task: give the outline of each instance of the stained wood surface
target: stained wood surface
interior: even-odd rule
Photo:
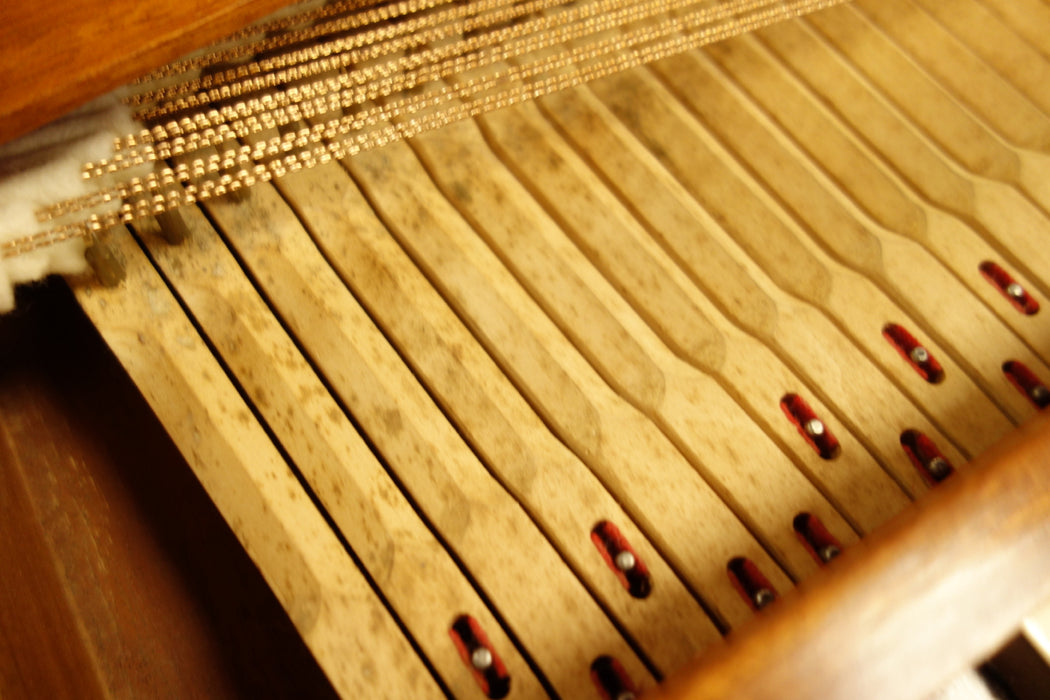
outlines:
[[[731,636],[727,644],[667,683],[649,697],[685,699],[737,696],[756,699],[889,697],[918,700],[934,692],[963,669],[967,659],[979,659],[995,651],[1017,631],[1017,621],[1036,610],[1050,595],[1050,531],[1045,520],[1050,508],[1050,415],[1041,415],[974,463],[970,469],[868,539],[783,601],[788,604]]]
[[[568,429],[563,444],[550,431],[491,358],[382,227],[349,176],[324,168],[299,173],[280,182],[279,189],[289,200],[302,206],[297,209],[342,279],[430,387],[465,434],[470,435],[489,464],[493,464],[503,485],[521,502],[581,578],[647,652],[659,669],[676,668],[676,660],[717,639],[716,629],[702,613],[691,593],[588,466],[594,460],[582,461],[569,448],[577,439]],[[603,519],[613,522],[633,546],[659,584],[643,604],[623,595],[623,588],[600,558],[594,556],[593,544],[581,535]],[[667,625],[652,625],[653,618],[669,621]]]
[[[291,0],[234,0],[218,3],[201,0],[161,3],[145,3],[132,0],[90,1],[64,0],[42,3],[13,0],[0,4],[0,134],[0,143],[16,138],[78,106],[184,54],[208,44],[281,7],[291,4]]]
[[[4,516],[0,546],[4,573],[0,596],[0,695],[8,699],[182,697],[237,698],[284,696],[335,697],[333,691],[279,604],[151,412],[61,282],[56,281],[20,294],[18,313],[0,319],[0,495]]]
[[[594,692],[586,669],[598,654],[614,654],[642,689],[755,614],[726,573],[730,558],[748,556],[800,613],[769,611],[775,658],[767,684],[856,697],[922,697],[1005,639],[1045,589],[1045,576],[1018,598],[992,572],[1043,542],[1046,474],[1007,464],[1000,479],[979,470],[909,517],[921,530],[893,525],[880,549],[833,564],[825,595],[804,583],[821,569],[790,526],[800,512],[816,513],[846,550],[868,551],[865,537],[929,490],[900,446],[902,430],[920,430],[960,469],[1036,412],[1001,373],[1004,360],[1021,360],[1044,380],[1050,378],[1046,171],[1050,149],[1042,83],[1012,74],[1040,58],[1040,46],[998,49],[927,2],[857,3],[348,158],[182,213],[190,236],[180,245],[166,244],[147,221],[104,241],[125,263],[128,279],[114,290],[80,279],[76,293],[168,428],[341,693],[386,696],[477,692],[446,631],[456,614],[476,616],[512,672],[514,693],[584,697]],[[614,521],[652,569],[655,593],[643,601],[629,597],[589,539],[600,519]],[[821,459],[778,406],[788,392],[803,394],[843,448],[837,459]],[[944,383],[928,384],[881,335],[886,323],[903,323],[947,370]],[[990,621],[914,673],[895,672],[896,654],[926,662],[915,629],[948,635],[985,612]],[[1000,262],[1045,306],[1040,315],[1023,316],[979,274],[985,260]],[[977,533],[966,512],[972,493],[1035,500],[1008,519],[987,511]],[[957,0],[999,36],[1021,35],[1016,14],[971,0]],[[764,663],[749,655],[701,684],[736,694],[735,675],[757,674]],[[1039,556],[1019,561],[1021,575],[1043,575]],[[920,527],[945,520],[943,544]],[[948,597],[965,612],[941,624]],[[1004,545],[1015,526],[1025,536],[1014,550]],[[813,620],[826,618],[835,638],[822,637]],[[1031,448],[1046,451],[1050,437],[1041,429]],[[885,576],[901,586],[891,605]]]
[[[135,381],[223,515],[264,576],[304,640],[341,695],[370,694],[377,697],[432,696],[440,692],[438,684],[367,577],[327,522],[326,514],[314,504],[310,489],[301,483],[275,443],[271,441],[237,389],[127,230],[112,234],[107,243],[113,257],[124,262],[125,280],[117,287],[75,286],[80,302]],[[367,626],[367,634],[347,634]]]
[[[449,547],[470,569],[553,684],[567,694],[585,692],[587,678],[573,670],[590,663],[576,651],[597,640],[628,660],[630,652],[529,521],[440,417],[440,413],[312,247],[297,220],[271,191],[255,189],[249,201],[209,207],[233,244],[263,284],[263,288],[333,387],[332,409],[318,418],[331,426],[338,400],[366,431],[384,459],[394,465],[394,482],[375,462],[371,467],[358,456],[299,461],[343,532],[394,605],[400,610],[449,685],[466,694],[473,684],[449,641],[447,627],[458,613],[469,613],[481,622],[525,695],[539,692],[527,668],[452,561],[435,552],[428,560],[409,550],[412,539],[424,540],[426,524],[441,535],[429,548]],[[162,267],[179,284],[202,290],[189,299],[207,331],[229,351],[237,375],[267,388],[263,414],[283,439],[287,416],[275,416],[268,406],[278,385],[267,370],[278,362],[287,367],[299,356],[289,339],[287,348],[264,338],[258,342],[264,354],[239,359],[247,342],[227,340],[230,316],[208,312],[226,298],[238,315],[260,308],[276,324],[271,312],[249,296],[251,284],[205,221],[196,219],[189,244],[197,254],[192,266],[181,262],[185,251],[156,242]],[[339,490],[348,491],[345,476],[337,490],[324,483],[338,467],[370,487],[371,497],[339,504]],[[294,396],[329,396],[315,374],[310,390],[297,389]],[[545,571],[545,587],[522,587],[532,571]],[[557,621],[571,610],[578,623],[572,630],[560,630]],[[406,500],[398,502],[398,482],[425,517],[421,520]],[[509,541],[522,556],[513,558],[494,554]],[[419,570],[428,572],[426,585],[416,585]],[[301,400],[287,409],[290,417],[302,410]],[[647,673],[638,661],[631,663],[635,675]],[[261,316],[247,325],[256,330],[265,322]],[[221,282],[214,282],[216,268],[224,271]],[[325,442],[315,439],[309,446],[315,451]]]

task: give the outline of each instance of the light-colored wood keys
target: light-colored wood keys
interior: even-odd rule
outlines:
[[[592,267],[493,154],[472,125],[462,123],[438,135],[424,135],[414,140],[435,179],[542,307],[617,392],[651,419],[702,474],[707,482],[797,577],[812,569],[813,562],[786,525],[800,512],[814,512],[844,543],[853,540],[853,534],[723,388],[685,363],[691,360],[704,367],[719,367],[725,342],[694,319],[688,306],[677,309],[682,327],[699,329],[681,359],[675,358]],[[504,161],[528,152],[536,157],[518,164],[561,195],[561,202],[572,202],[584,217],[611,232],[627,224],[608,215],[614,210],[588,207],[587,196],[596,189],[581,186],[541,133],[522,128],[520,122],[533,108],[527,105],[482,118],[487,130],[514,151],[503,150]],[[471,182],[474,171],[487,173],[483,181]],[[577,222],[562,216],[563,225],[577,227]],[[479,196],[462,197],[469,190]]]
[[[889,429],[880,440],[876,428],[869,431],[883,447],[876,453],[892,465],[885,473],[873,459],[863,441],[870,436],[866,433],[855,434],[840,422],[851,417],[848,399],[836,391],[832,399],[839,413],[816,398],[827,394],[821,380],[834,372],[826,350],[806,365],[809,381],[797,375],[777,356],[778,338],[768,330],[777,327],[777,308],[753,277],[756,269],[738,261],[706,233],[720,227],[681,187],[658,162],[586,89],[561,96],[552,96],[539,102],[546,116],[560,128],[647,228],[643,232],[629,225],[618,229],[600,228],[598,244],[590,248],[594,261],[620,275],[632,275],[636,266],[616,266],[617,261],[643,261],[642,272],[657,266],[659,277],[622,278],[618,286],[628,298],[647,303],[653,286],[686,295],[696,317],[687,327],[703,321],[712,324],[725,340],[725,351],[719,372],[738,400],[767,432],[778,437],[782,447],[859,531],[866,532],[904,505],[888,474],[897,475],[916,495],[924,489],[907,458],[894,444],[896,433]],[[801,392],[841,444],[841,453],[832,460],[822,459],[777,407],[786,392]],[[678,318],[660,318],[660,330],[671,333]],[[644,191],[645,197],[630,197]]]
[[[414,696],[431,698],[440,692],[420,660],[289,469],[165,285],[127,232],[111,234],[109,242],[126,265],[127,277],[118,288],[76,286],[78,298],[165,425],[222,513],[261,571],[339,693],[399,699],[408,688]],[[370,631],[367,636],[356,633],[364,626]]]
[[[1038,49],[1025,41],[991,9],[977,0],[959,0],[948,5],[930,0],[912,0],[913,3],[941,23],[972,51],[997,71],[1000,76],[1011,83],[1045,113],[1050,112],[1050,66],[1039,53]],[[1015,3],[995,3],[999,5],[1009,5]]]
[[[1017,34],[1023,37],[1034,47],[1038,48],[1044,57],[1050,58],[1050,7],[1041,0],[1013,0],[1009,2],[1004,2],[997,0],[982,0],[982,4],[985,8],[1011,27]]]
[[[667,82],[678,88],[678,95],[704,117],[705,125],[731,139],[734,147],[790,205],[798,217],[810,223],[808,230],[842,261],[878,283],[922,325],[922,332],[935,338],[981,389],[1016,421],[1030,415],[1033,409],[1027,400],[1004,381],[1001,366],[1005,358],[1019,359],[1039,374],[1050,377],[1050,369],[1016,338],[933,257],[872,221],[850,201],[842,199],[836,182],[825,177],[816,164],[810,163],[804,153],[779,134],[775,126],[738,93],[733,83],[704,59],[696,54],[662,62],[657,68]],[[763,74],[765,64],[748,62],[747,42],[730,42],[709,52],[722,64],[736,65],[739,85],[745,90]],[[778,112],[785,121],[797,123],[820,118],[809,111],[792,112],[781,97],[787,86],[770,87],[767,103],[784,105]],[[987,287],[974,266],[969,273]],[[966,391],[976,394],[979,389],[968,387]]]
[[[1050,151],[1050,117],[986,63],[969,47],[951,35],[945,27],[917,8],[908,0],[858,0],[849,10],[863,14],[890,37],[946,89],[1013,145],[1043,152]]]
[[[531,657],[558,692],[570,696],[591,692],[586,668],[602,652],[618,657],[640,684],[650,675],[625,641],[518,504],[495,481],[357,303],[311,241],[297,218],[271,186],[254,189],[250,204],[215,202],[208,207],[232,247],[239,255],[283,322],[291,329],[341,401],[371,440],[407,493],[452,551],[465,563],[482,591],[498,607],[509,630],[528,648]]]
[[[202,169],[184,240],[173,246],[143,228],[107,243],[126,261],[140,309],[90,285],[77,291],[192,461],[341,692],[348,695],[479,698],[482,691],[449,630],[459,614],[475,618],[511,674],[511,697],[593,697],[592,661],[610,654],[644,690],[747,621],[778,593],[813,575],[849,547],[934,487],[949,462],[959,469],[1036,411],[1002,371],[1015,359],[1050,381],[1050,327],[1006,289],[981,278],[984,263],[997,263],[1044,307],[1050,293],[1050,103],[1050,41],[1022,25],[1026,6],[1036,26],[1050,26],[1038,0],[1000,8],[985,0],[958,0],[959,14],[933,0],[860,0],[810,18],[666,59],[675,39],[636,23],[584,39],[573,26],[564,48],[538,38],[486,43],[437,71],[424,62],[453,46],[475,46],[464,27],[500,7],[453,4],[441,10],[466,22],[418,43],[397,33],[388,53],[341,67],[310,56],[311,70],[274,79],[268,104],[185,85],[186,103],[215,100],[216,114],[239,124],[236,134],[204,114],[122,144],[111,165],[146,155],[145,142],[206,144],[169,166]],[[544,1],[528,12],[516,4],[505,36],[568,16]],[[621,565],[596,535],[608,521],[632,549]],[[637,558],[648,568],[652,590],[635,598],[624,583]],[[787,6],[762,0],[726,26],[774,16]],[[818,552],[805,514],[816,515],[832,543]],[[914,431],[930,438],[945,460],[914,453]],[[899,323],[919,347],[910,353],[886,341]],[[576,79],[627,64],[633,67],[583,86]],[[389,71],[396,63],[431,77],[425,84]],[[943,382],[922,376],[930,356],[945,370]],[[251,195],[224,199],[213,194],[252,182]],[[430,10],[408,4],[391,10],[425,20]],[[838,450],[821,456],[818,441],[832,433]],[[370,32],[402,31],[400,14]],[[168,205],[155,189],[141,207]],[[741,556],[769,580],[755,584]],[[684,15],[665,7],[673,33]],[[602,28],[619,8],[592,15]],[[344,97],[329,93],[365,76]],[[794,395],[813,411],[800,420]],[[643,54],[662,61],[636,68]]]
[[[312,488],[367,571],[447,685],[457,695],[477,692],[475,682],[449,637],[449,627],[458,614],[468,614],[478,620],[510,673],[512,687],[528,696],[541,692],[540,684],[467,579],[376,458],[255,289],[221,239],[199,210],[181,211],[191,235],[182,247],[171,247],[158,240],[147,240],[151,254],[180,295],[266,422]]]
[[[754,560],[777,588],[787,588],[791,583],[666,437],[635,408],[616,396],[513,279],[499,261],[433,185],[407,145],[394,144],[389,148],[361,155],[348,163],[356,180],[404,248],[467,323],[537,411],[585,463],[589,465],[662,552],[722,618],[732,624],[750,616],[750,612],[728,584],[724,568],[732,557],[745,556]]]
[[[880,335],[884,324],[907,317],[865,281],[841,270],[799,234],[793,221],[742,171],[743,170],[649,74],[621,74],[593,86],[609,107],[640,136],[691,193],[722,220],[737,243],[761,265],[783,291],[806,302],[809,308],[826,316],[824,321],[810,320],[806,323],[832,324],[838,328],[827,332],[830,337],[846,331],[851,342],[839,354],[858,358],[849,363],[850,376],[843,381],[857,382],[865,370],[872,372],[870,396],[892,394],[898,396],[882,405],[899,406],[898,420],[903,419],[930,434],[943,433],[969,454],[1005,430],[992,428],[964,408],[967,399],[961,396],[949,402],[940,391],[945,385],[929,386]],[[944,401],[936,415],[921,406],[927,401]],[[660,109],[640,111],[634,106],[642,104],[660,104]],[[992,423],[1009,424],[988,411]],[[931,419],[903,417],[923,412]],[[894,389],[884,380],[888,376],[898,388]],[[817,342],[835,342],[817,335]],[[938,442],[948,444],[948,438],[937,437]],[[811,325],[804,334],[815,336]],[[935,345],[930,343],[932,353],[939,355]]]
[[[894,173],[891,167],[845,125],[781,63],[767,49],[760,39],[768,39],[772,45],[786,45],[793,30],[798,41],[804,41],[795,27],[782,32],[765,34],[742,41],[728,42],[706,52],[739,81],[739,87],[762,106],[767,114],[805,150],[866,213],[887,229],[920,245],[951,271],[958,280],[1020,338],[1045,361],[1050,357],[1050,328],[1017,312],[998,290],[981,278],[979,268],[983,262],[998,259],[998,253],[961,221],[932,206]],[[937,265],[928,262],[924,267],[939,276]],[[806,47],[800,47],[793,55],[804,55]],[[910,264],[887,261],[887,265]],[[995,352],[993,347],[979,352]],[[834,59],[828,55],[825,66]],[[1022,278],[1021,284],[1032,289]],[[990,365],[998,367],[1000,359]]]
[[[879,334],[886,323],[900,323],[920,337],[925,335],[918,324],[866,279],[851,273],[815,246],[796,223],[775,204],[767,203],[767,225],[776,227],[775,245],[763,245],[764,232],[754,222],[743,223],[752,212],[736,213],[736,220],[740,222],[733,235],[770,270],[781,286],[823,310],[849,334],[856,345],[878,363],[882,370],[930,414],[940,429],[973,454],[986,446],[1007,429],[998,409],[990,403],[951,360],[946,349],[926,338],[920,340],[945,368],[945,373],[955,379],[933,386],[923,381]],[[718,206],[729,212],[743,207],[730,198],[715,202],[716,193],[709,184],[717,172],[722,179],[730,177],[731,156],[713,143],[710,150],[715,159],[710,162],[703,176],[686,175],[681,160],[677,165],[677,172],[690,179],[690,186],[710,206]],[[688,121],[679,127],[670,119],[665,119],[664,134],[674,127],[677,139],[690,146],[682,152],[699,153],[697,130]],[[642,90],[653,99],[665,100],[661,90],[644,79],[624,74],[616,78],[622,86],[632,79],[632,90]],[[755,188],[746,178],[742,187]],[[1018,413],[1028,407],[1018,403]],[[963,431],[977,430],[964,438]],[[627,106],[625,102],[617,102],[621,110]],[[866,303],[858,304],[855,300],[864,298]]]
[[[989,241],[1003,258],[1038,284],[1044,297],[1050,290],[1043,271],[1050,265],[1050,251],[1034,243],[1047,228],[1045,216],[1029,197],[1042,201],[1046,178],[1025,177],[1030,167],[1017,169],[1008,163],[1024,151],[1015,151],[1003,166],[1003,140],[965,110],[945,88],[917,69],[914,62],[855,9],[845,8],[846,12],[832,11],[813,17],[812,21],[784,27],[791,33],[811,23],[834,48],[849,58],[853,65],[843,65],[841,55],[821,66],[808,51],[780,53],[808,81],[819,81],[819,91],[829,100],[834,100],[835,108],[889,159],[905,179],[928,199],[958,215]],[[855,89],[860,73],[877,86],[877,91]],[[1024,192],[991,177],[1005,178],[1009,172],[1018,172],[1009,182],[1024,188]],[[969,166],[978,177],[971,177],[953,158]],[[864,41],[847,41],[850,36],[864,35]],[[978,152],[971,150],[979,146],[985,150]]]

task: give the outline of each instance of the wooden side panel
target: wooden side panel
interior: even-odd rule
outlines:
[[[19,299],[23,310],[0,320],[0,562],[0,696],[10,700],[27,698],[258,697],[262,695],[334,697],[334,693],[279,604],[133,385],[60,283],[31,289]]]
[[[287,4],[291,0],[237,0],[221,3],[200,0],[172,3],[144,3],[131,0],[96,1],[60,0],[45,3],[12,1],[0,4],[0,122],[0,143],[16,138],[78,106],[125,83],[147,71],[217,39]]]

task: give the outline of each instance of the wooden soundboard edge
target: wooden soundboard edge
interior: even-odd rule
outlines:
[[[200,0],[166,3],[143,3],[132,0],[106,0],[102,1],[56,0],[48,3],[0,2],[0,86],[0,144],[12,140],[145,73],[224,36],[288,4],[293,0],[234,0],[219,3]]]
[[[882,528],[737,632],[645,697],[649,700],[690,700],[729,697],[763,700],[886,698],[921,700],[942,687],[959,672],[984,660],[1018,632],[1022,621],[1050,598],[1050,414],[1043,413],[1029,421],[952,480]]]

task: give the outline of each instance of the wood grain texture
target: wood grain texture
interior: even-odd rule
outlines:
[[[454,428],[312,244],[294,213],[270,187],[253,189],[251,207],[213,201],[208,209],[280,316],[302,344],[341,401],[375,445],[405,491],[467,569],[559,694],[570,698],[590,692],[590,679],[584,671],[593,659],[593,648],[618,656],[639,680],[649,675],[644,666],[518,503],[508,494]],[[542,571],[543,586],[534,585]]]
[[[751,614],[728,583],[724,573],[725,562],[735,555],[751,557],[778,587],[790,586],[789,579],[660,429],[642,412],[610,386],[500,261],[437,188],[407,145],[394,143],[388,148],[363,154],[347,162],[348,168],[402,247],[463,318],[548,425],[590,466],[623,506],[680,570],[690,572],[693,585],[724,620],[738,621]],[[652,376],[645,364],[617,379],[626,382]],[[704,513],[704,526],[699,534],[689,514]],[[610,337],[616,343],[622,335]]]
[[[216,40],[254,20],[291,3],[290,0],[234,0],[218,3],[201,0],[161,3],[126,0],[56,0],[46,3],[11,0],[0,4],[0,124],[0,143],[16,138],[82,104],[188,52]]]
[[[1031,412],[1026,399],[1001,380],[1000,359],[1005,353],[1022,361],[1042,375],[1049,373],[1037,357],[995,320],[994,315],[955,278],[916,244],[873,222],[814,164],[740,93],[756,83],[772,82],[766,102],[784,123],[798,125],[817,120],[809,112],[795,113],[787,103],[794,94],[791,85],[768,80],[768,66],[745,63],[732,77],[718,74],[717,69],[699,53],[668,60],[654,66],[712,131],[719,134],[739,158],[751,164],[779,195],[818,241],[822,242],[837,260],[858,271],[882,289],[909,315],[908,325],[950,355],[951,372],[965,372],[974,384],[961,382],[955,395],[924,397],[924,405],[932,407],[932,401],[957,402],[989,429],[1001,419],[997,411],[989,416],[982,391],[1008,415],[1020,420]],[[732,57],[746,53],[745,40],[710,48],[709,53]],[[945,315],[942,310],[956,306],[958,312]],[[986,341],[993,336],[1000,340],[993,345]]]
[[[738,427],[752,420],[767,436],[758,436],[753,428],[739,427],[734,435],[754,435],[739,442],[747,445],[747,458],[763,465],[758,483],[790,485],[781,465],[769,466],[766,439],[771,439],[847,518],[859,532],[867,532],[903,507],[904,496],[844,427],[834,429],[847,448],[834,468],[799,438],[795,427],[767,409],[778,404],[787,386],[809,394],[820,388],[820,379],[798,376],[779,358],[772,333],[759,339],[742,331],[737,315],[748,315],[752,325],[762,325],[776,315],[777,305],[767,302],[745,271],[713,240],[697,245],[699,238],[719,229],[661,166],[586,89],[544,97],[538,104],[552,124],[561,128],[586,164],[561,143],[549,127],[528,112],[517,117],[518,129],[532,136],[527,149],[505,137],[492,142],[550,210],[558,216],[577,245],[684,362],[668,374],[685,387],[697,385],[693,369],[708,373],[747,413],[748,421],[741,420],[738,407],[729,408],[717,390],[701,392],[710,409]],[[690,275],[675,264],[673,239],[688,251],[682,255],[703,268],[702,274]],[[713,364],[696,351],[701,338],[716,338],[722,347]],[[832,410],[813,397],[817,413],[831,420]],[[566,171],[546,180],[543,162]],[[737,296],[729,313],[712,302]],[[604,194],[596,181],[599,172],[613,187]],[[486,130],[494,136],[501,130],[486,119]],[[559,191],[573,191],[574,197],[561,197]],[[802,499],[806,491],[791,489]],[[696,414],[698,409],[688,408],[682,412]],[[634,221],[628,211],[641,215]],[[704,221],[702,233],[695,223]],[[513,125],[514,116],[503,119]]]
[[[853,549],[782,601],[781,607],[730,636],[729,641],[648,697],[682,700],[721,697],[763,699],[888,697],[918,700],[934,692],[968,665],[996,651],[1017,629],[1017,622],[1050,597],[1050,530],[1045,519],[1050,507],[1050,414],[1041,414],[973,463],[969,469]]]
[[[979,276],[981,260],[1003,260],[1042,301],[1047,297],[1050,122],[1038,108],[1046,98],[1039,76],[1010,75],[1038,58],[1039,49],[1000,49],[1017,18],[962,1],[968,24],[925,0],[865,2],[622,74],[264,185],[236,200],[213,200],[188,213],[192,234],[183,246],[167,246],[154,236],[117,237],[132,277],[123,290],[77,289],[99,322],[344,694],[475,693],[443,629],[458,606],[476,611],[497,647],[506,649],[519,694],[532,697],[543,683],[567,698],[592,694],[586,668],[597,653],[615,653],[643,687],[715,636],[701,605],[725,628],[756,618],[725,574],[729,557],[751,556],[782,594],[820,568],[789,526],[799,511],[815,512],[850,552],[832,564],[819,594],[809,587],[771,610],[760,640],[746,626],[714,660],[700,696],[797,691],[808,697],[899,697],[927,695],[1012,634],[1046,587],[1046,471],[956,477],[925,506],[868,544],[855,542],[927,489],[901,449],[901,430],[921,429],[959,469],[1035,410],[1002,376],[1002,360],[1019,358],[1044,378],[1050,370],[1050,332],[1045,315],[1022,317]],[[657,592],[646,602],[627,600],[585,536],[602,517],[617,519],[659,576]],[[843,442],[839,459],[821,461],[778,408],[781,395],[802,391]],[[947,368],[946,383],[927,386],[879,335],[890,321],[905,323]],[[349,564],[287,473],[292,463],[356,558]],[[45,637],[58,659],[43,676],[65,677],[93,656]],[[77,619],[69,603],[39,612],[51,625]],[[1050,439],[1044,426],[1031,447],[1044,462]],[[25,547],[34,551],[51,529],[28,529]],[[974,22],[988,22],[998,40],[976,33],[960,44]],[[385,604],[385,612],[359,580],[358,561]],[[32,506],[13,485],[9,509],[24,513]],[[1007,510],[971,505],[976,497],[998,498]],[[39,588],[61,592],[62,579],[51,576]],[[382,658],[383,675],[361,657]]]
[[[4,515],[0,536],[3,582],[0,588],[0,696],[10,700],[37,698],[235,698],[308,696],[324,699],[335,694],[265,583],[145,403],[61,283],[55,282],[23,292],[18,313],[0,320],[0,506]]]
[[[948,85],[941,84],[925,61],[919,61],[877,28],[852,5],[811,17],[808,21],[777,28],[766,35],[780,39],[813,25],[825,42],[805,40],[778,54],[834,106],[839,115],[891,161],[904,180],[932,202],[963,220],[1028,276],[1039,282],[1040,271],[1050,267],[1050,255],[1044,247],[1013,233],[1018,230],[1038,231],[1044,227],[1043,215],[1036,203],[1047,206],[1046,177],[1031,177],[1032,167],[1021,167],[1022,161],[1043,160],[1046,156],[1019,136],[1013,141],[996,119],[968,110]],[[990,87],[1012,102],[1028,104],[1004,79],[986,69],[979,71]],[[1029,110],[1021,110],[1033,118],[1032,129],[1043,126],[1044,117]],[[954,75],[955,85],[967,79]],[[968,91],[979,98],[979,89]],[[864,40],[849,40],[862,35]]]
[[[987,306],[988,312],[972,306],[975,323],[963,333],[964,338],[976,328],[994,329],[989,310],[1045,360],[1050,356],[1050,339],[1046,329],[1001,305],[999,292],[972,272],[985,260],[995,259],[997,252],[964,222],[933,206],[891,170],[873,149],[841,122],[823,100],[837,100],[831,91],[814,92],[763,44],[786,49],[797,67],[809,56],[808,65],[834,66],[834,54],[825,51],[813,37],[808,38],[800,26],[786,26],[745,39],[710,47],[705,51],[767,115],[787,135],[834,178],[835,183],[873,223],[895,233],[895,238],[880,237],[887,273],[913,269],[916,261],[925,258],[924,275],[956,288],[956,284],[936,265],[930,265],[926,254],[933,256]],[[955,328],[949,334],[952,344],[965,344],[967,361],[974,362],[970,353],[986,354],[990,349],[986,342],[960,341]],[[834,89],[848,83],[851,76],[843,70],[828,85]],[[877,102],[871,105],[872,118],[883,113]],[[926,285],[921,276],[909,271],[910,280]],[[689,66],[691,56],[669,64]],[[844,92],[843,105],[856,99]],[[921,295],[916,295],[925,306],[933,306]],[[960,289],[954,298],[965,298]]]
[[[422,379],[507,490],[521,502],[569,564],[656,665],[665,672],[678,667],[701,648],[719,638],[713,624],[703,614],[693,597],[583,460],[556,439],[492,359],[393,240],[347,174],[333,164],[292,174],[277,183],[281,192],[291,202],[317,242],[351,290]],[[615,523],[650,570],[655,585],[645,601],[632,599],[596,552],[587,534],[601,519]]]
[[[80,302],[160,418],[199,479],[267,581],[337,691],[343,695],[370,694],[374,697],[435,696],[441,691],[382,600],[339,539],[229,378],[127,230],[111,232],[106,243],[114,257],[125,262],[126,278],[118,287],[102,288],[79,284],[75,288]]]
[[[811,557],[796,546],[797,540],[784,524],[801,511],[815,512],[844,543],[856,537],[844,522],[713,377],[724,361],[724,340],[703,327],[703,317],[673,295],[663,295],[663,308],[649,316],[660,331],[680,324],[676,356],[587,259],[586,254],[605,248],[605,258],[619,257],[645,273],[644,257],[614,251],[613,241],[632,227],[630,215],[600,190],[586,166],[572,157],[530,105],[485,116],[481,123],[495,149],[490,151],[476,128],[466,122],[415,139],[414,144],[424,156],[430,173],[452,202],[477,229],[515,277],[617,393],[656,425],[787,570],[799,576],[815,567]],[[487,172],[485,181],[477,181],[471,173]],[[572,238],[587,240],[578,250]],[[660,278],[659,274],[646,274],[646,281]],[[747,456],[742,455],[740,444],[748,444]],[[754,488],[764,481],[766,489]]]
[[[477,691],[476,683],[449,638],[448,627],[458,615],[469,614],[479,622],[505,664],[516,692],[531,695],[543,693],[537,680],[455,562],[419,516],[358,433],[343,410],[286,333],[202,213],[191,208],[180,212],[189,234],[183,246],[170,246],[158,237],[144,237],[162,272],[183,290],[185,300],[209,338],[222,353],[238,381],[303,474],[345,538],[453,694],[464,698]],[[232,206],[255,212],[265,208],[251,206],[264,198],[258,188],[247,203]],[[391,411],[388,424],[410,424]],[[419,585],[420,571],[426,571],[426,585]],[[471,513],[465,509],[457,514],[468,519]]]
[[[894,417],[923,427],[940,444],[954,443],[963,454],[974,455],[1009,430],[1010,424],[976,389],[966,390],[969,381],[961,371],[952,372],[957,381],[943,384],[944,392],[933,392],[876,332],[887,322],[896,319],[914,329],[920,327],[872,282],[830,259],[800,224],[765,190],[764,183],[749,175],[750,164],[740,161],[649,73],[640,70],[626,72],[595,82],[591,87],[607,105],[663,163],[704,207],[718,216],[724,228],[784,293],[801,301],[808,312],[806,335],[815,336],[814,327],[822,327],[821,336],[835,337],[844,334],[856,347],[837,349],[837,366],[850,366],[857,376],[872,383],[867,396],[887,396],[903,392],[925,417],[905,417],[902,399],[887,399],[886,405],[900,406]],[[945,357],[947,353],[925,339],[935,356]],[[660,106],[643,110],[640,105]],[[900,389],[887,385],[887,378]],[[803,344],[792,342],[797,351]]]

